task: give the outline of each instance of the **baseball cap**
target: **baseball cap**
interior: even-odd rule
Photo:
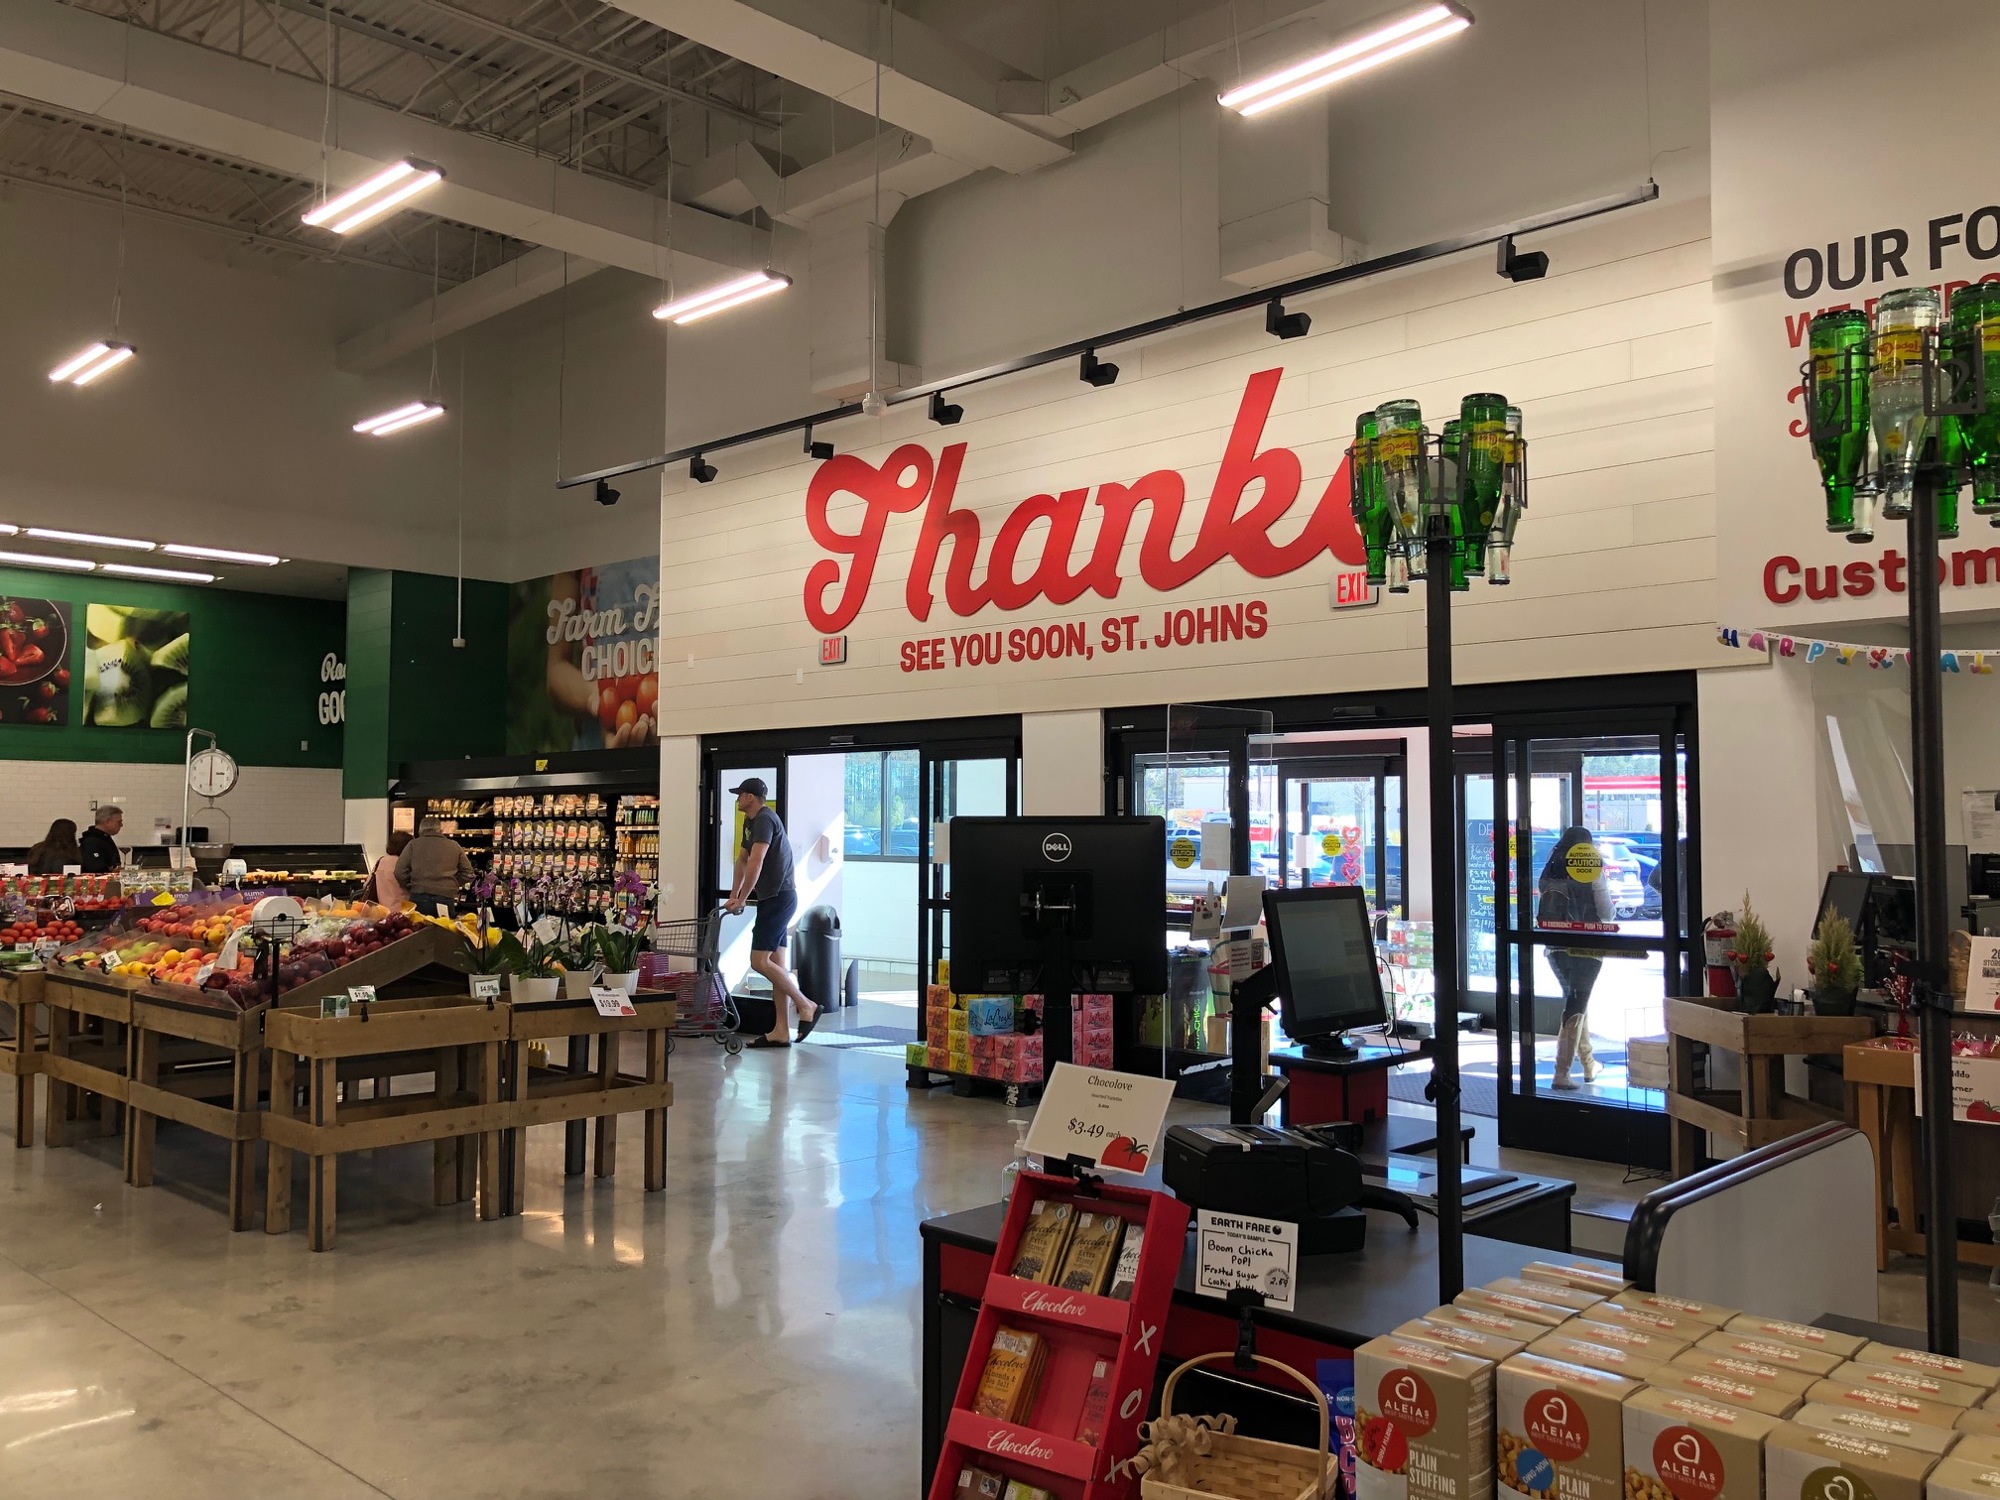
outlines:
[[[729,789],[729,795],[739,795],[746,792],[762,800],[768,800],[768,788],[766,782],[760,777],[751,776],[746,778],[736,786]]]

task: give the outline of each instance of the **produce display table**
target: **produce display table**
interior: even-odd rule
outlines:
[[[1666,1000],[1666,1024],[1671,1043],[1671,1074],[1666,1106],[1673,1123],[1671,1162],[1674,1178],[1684,1177],[1702,1166],[1706,1132],[1731,1137],[1749,1151],[1828,1121],[1845,1121],[1845,1114],[1785,1091],[1783,1065],[1786,1056],[1834,1053],[1873,1034],[1873,1022],[1865,1017],[1751,1015],[1723,1008],[1728,1002],[1707,998]],[[1741,1090],[1709,1090],[1696,1087],[1696,1046],[1702,1044],[1738,1055],[1743,1083]]]
[[[1892,1254],[1925,1255],[1926,1235],[1919,1227],[1923,1203],[1918,1185],[1919,1136],[1916,1115],[1916,1054],[1895,1038],[1884,1037],[1848,1044],[1843,1050],[1843,1075],[1862,1129],[1875,1153],[1875,1215],[1878,1270],[1886,1270]],[[1959,1238],[1958,1257],[1960,1263],[1988,1267],[2000,1266],[2000,1245]]]
[[[45,974],[41,1000],[49,1012],[47,1045],[39,1060],[39,1071],[49,1079],[43,1140],[52,1148],[72,1144],[72,1128],[84,1120],[92,1098],[96,1101],[96,1135],[112,1135],[119,1129],[119,1108],[127,1103],[129,1088],[127,1041],[135,982],[121,977],[56,969]]]
[[[503,1212],[518,1213],[523,1209],[527,1126],[561,1121],[574,1132],[575,1149],[565,1151],[565,1176],[583,1172],[582,1132],[585,1122],[595,1120],[593,1174],[601,1178],[615,1175],[618,1114],[643,1111],[645,1190],[658,1191],[665,1187],[666,1112],[673,1098],[667,1075],[671,1033],[676,1021],[676,999],[672,992],[641,991],[632,997],[636,1015],[629,1017],[604,1017],[589,999],[512,1007],[506,1067],[510,1116],[503,1153]],[[568,1047],[568,1066],[535,1068],[528,1062],[530,1043],[560,1040]],[[640,1034],[644,1071],[637,1075],[619,1072],[620,1042],[630,1033]],[[589,1064],[590,1041],[597,1037],[596,1066]]]
[[[512,1007],[503,1001],[477,1001],[458,996],[383,1000],[345,1017],[323,1017],[315,1010],[275,1008],[265,1016],[265,1044],[270,1053],[270,1108],[261,1125],[268,1144],[265,1225],[267,1233],[288,1233],[291,1219],[291,1153],[308,1156],[308,1243],[317,1252],[335,1244],[337,1159],[341,1153],[428,1142],[435,1146],[438,1198],[467,1196],[473,1162],[464,1152],[467,1140],[476,1141],[479,1218],[498,1218],[499,1131],[512,1122],[502,1091],[502,1054],[509,1040]],[[434,1075],[432,1092],[340,1103],[342,1082],[420,1074]],[[294,1098],[301,1064],[306,1075],[306,1115],[299,1117]]]
[[[34,1138],[37,1085],[42,1053],[38,1016],[46,975],[41,969],[0,973],[0,1004],[12,1011],[12,1035],[0,1040],[0,1071],[16,1077],[15,1137],[17,1150],[32,1146]]]
[[[125,1163],[126,1182],[136,1188],[153,1185],[156,1124],[162,1118],[193,1127],[229,1144],[229,1215],[232,1231],[254,1228],[256,1144],[262,1133],[259,1103],[265,1065],[262,1034],[264,1007],[242,1011],[201,1001],[199,991],[164,985],[137,988],[131,996]]]

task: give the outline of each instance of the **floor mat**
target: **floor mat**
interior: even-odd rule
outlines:
[[[867,1025],[838,1030],[818,1028],[806,1039],[805,1045],[823,1046],[846,1049],[872,1049],[900,1056],[902,1046],[919,1040],[915,1028],[880,1025]]]

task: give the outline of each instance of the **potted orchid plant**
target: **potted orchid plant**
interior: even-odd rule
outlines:
[[[638,956],[642,946],[642,938],[639,932],[619,926],[601,924],[591,930],[591,942],[604,970],[602,982],[608,988],[622,988],[627,995],[636,991],[638,983]]]
[[[558,999],[561,982],[555,946],[533,935],[525,945],[515,933],[503,934],[499,945],[506,957],[511,995],[516,1004],[548,1003]]]
[[[597,977],[598,956],[593,934],[587,929],[579,931],[566,928],[563,936],[556,945],[558,965],[561,971],[562,993],[565,999],[588,999],[590,989]]]

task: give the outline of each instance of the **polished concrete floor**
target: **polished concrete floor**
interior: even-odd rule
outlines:
[[[913,1496],[918,1488],[918,1220],[993,1200],[1014,1138],[1002,1104],[907,1092],[895,1059],[822,1046],[727,1059],[713,1044],[683,1041],[675,1059],[668,1190],[647,1196],[631,1134],[615,1181],[562,1178],[560,1127],[532,1132],[525,1216],[481,1224],[470,1207],[432,1208],[429,1151],[413,1147],[343,1160],[338,1248],[315,1256],[300,1229],[285,1237],[229,1233],[220,1212],[227,1170],[216,1143],[170,1126],[160,1130],[159,1186],[126,1189],[112,1139],[56,1151],[0,1149],[0,1498],[394,1500],[677,1500],[678,1496],[853,1500]],[[1646,1190],[1616,1169],[1499,1152],[1478,1143],[1474,1158],[1575,1178],[1602,1214]],[[1965,1336],[2000,1338],[2000,1305],[1979,1276],[1965,1282]],[[1919,1267],[1884,1277],[1884,1317],[1921,1323]],[[0,1078],[0,1122],[12,1121],[11,1079]]]

